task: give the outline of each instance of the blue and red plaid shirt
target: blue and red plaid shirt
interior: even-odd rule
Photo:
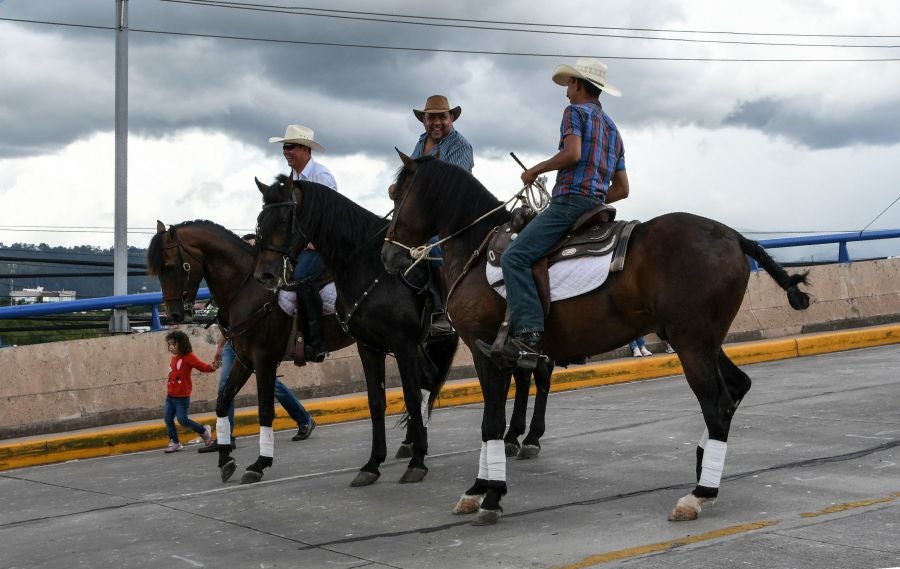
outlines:
[[[616,126],[611,119],[603,110],[599,102],[592,102],[570,105],[565,109],[560,128],[560,138],[559,149],[563,149],[565,137],[572,134],[582,137],[581,156],[577,164],[569,168],[560,169],[557,174],[556,183],[552,192],[553,196],[572,194],[599,198],[605,201],[613,173],[625,169],[623,142]]]

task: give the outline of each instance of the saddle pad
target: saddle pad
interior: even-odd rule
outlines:
[[[558,262],[549,267],[550,290],[551,302],[571,298],[588,292],[601,286],[608,276],[611,262],[612,254],[601,256],[589,256]],[[487,280],[497,293],[506,298],[505,285],[494,286],[503,279],[501,267],[496,267],[486,262],[486,274]]]
[[[335,306],[337,295],[335,284],[332,282],[321,288],[319,292],[323,305],[323,315],[331,315],[335,313]],[[277,295],[279,307],[289,316],[293,316],[296,311],[297,305],[296,293],[292,291],[279,290]]]

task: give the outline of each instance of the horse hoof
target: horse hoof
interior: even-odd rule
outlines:
[[[412,458],[413,454],[413,447],[412,443],[401,443],[401,444],[396,453],[395,458],[400,459],[405,459]]]
[[[517,460],[526,460],[534,458],[538,456],[541,449],[539,446],[525,444],[527,445],[523,445],[516,456]]]
[[[380,472],[376,472],[374,473],[360,470],[354,479],[351,483],[351,487],[360,487],[370,485],[377,481],[380,477]]]
[[[715,499],[699,498],[691,494],[689,494],[679,499],[676,505],[670,513],[668,519],[670,521],[692,521],[698,518],[704,504],[709,503],[713,503]]]
[[[485,497],[485,494],[479,494],[471,495],[463,494],[451,512],[456,515],[476,513],[475,512],[479,510],[481,504]]]
[[[231,457],[224,465],[220,467],[221,479],[223,483],[228,481],[237,469],[236,461]]]
[[[251,470],[247,470],[243,475],[240,484],[252,484],[261,481],[263,477],[263,473]]]
[[[408,468],[404,474],[403,474],[398,482],[402,484],[407,483],[414,483],[421,482],[425,477],[428,471],[428,468]]]
[[[477,526],[493,525],[498,523],[502,515],[502,509],[494,510],[488,510],[479,508],[475,517],[472,521],[470,525]]]
[[[511,458],[515,457],[519,454],[520,450],[520,446],[516,443],[506,442],[505,445],[505,454],[507,458]]]

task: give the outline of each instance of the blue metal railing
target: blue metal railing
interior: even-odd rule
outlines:
[[[838,263],[851,263],[847,247],[847,242],[854,242],[887,239],[900,238],[900,229],[892,229],[890,230],[875,230],[862,233],[844,233],[797,237],[769,239],[758,241],[765,249],[805,246],[838,243]],[[759,268],[754,260],[750,259],[751,269],[758,272]]]
[[[153,330],[161,329],[158,307],[163,301],[161,292],[156,292],[59,302],[0,307],[0,319],[25,318],[36,316],[74,312],[150,305],[152,309],[151,326]],[[847,248],[847,243],[852,242],[900,238],[900,228],[891,230],[878,230],[861,233],[845,233],[759,240],[760,244],[767,249],[838,243],[838,262],[843,263],[851,262]],[[197,295],[197,300],[205,300],[211,298],[208,288],[200,288]],[[755,271],[760,270],[756,262],[750,259],[751,268]]]
[[[85,299],[70,301],[21,305],[5,307],[0,307],[0,319],[25,318],[37,316],[86,311],[151,305],[152,309],[151,330],[161,330],[158,306],[163,302],[162,292],[154,292]],[[211,298],[208,288],[200,288],[195,299],[204,300]]]

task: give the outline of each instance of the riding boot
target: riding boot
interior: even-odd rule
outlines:
[[[318,362],[323,361],[325,356],[322,317],[323,307],[319,292],[314,285],[303,285],[298,288],[298,300],[301,306],[307,325],[304,350],[307,361]]]
[[[536,331],[522,333],[514,337],[509,338],[499,353],[495,353],[492,349],[492,345],[476,339],[476,346],[480,352],[491,358],[503,369],[517,367],[524,370],[533,370],[541,359],[549,359],[542,354],[541,339],[541,332]]]
[[[440,270],[430,266],[428,288],[432,295],[434,305],[430,327],[429,336],[438,336],[454,334],[455,330],[450,321],[443,303],[442,279],[441,277]]]

